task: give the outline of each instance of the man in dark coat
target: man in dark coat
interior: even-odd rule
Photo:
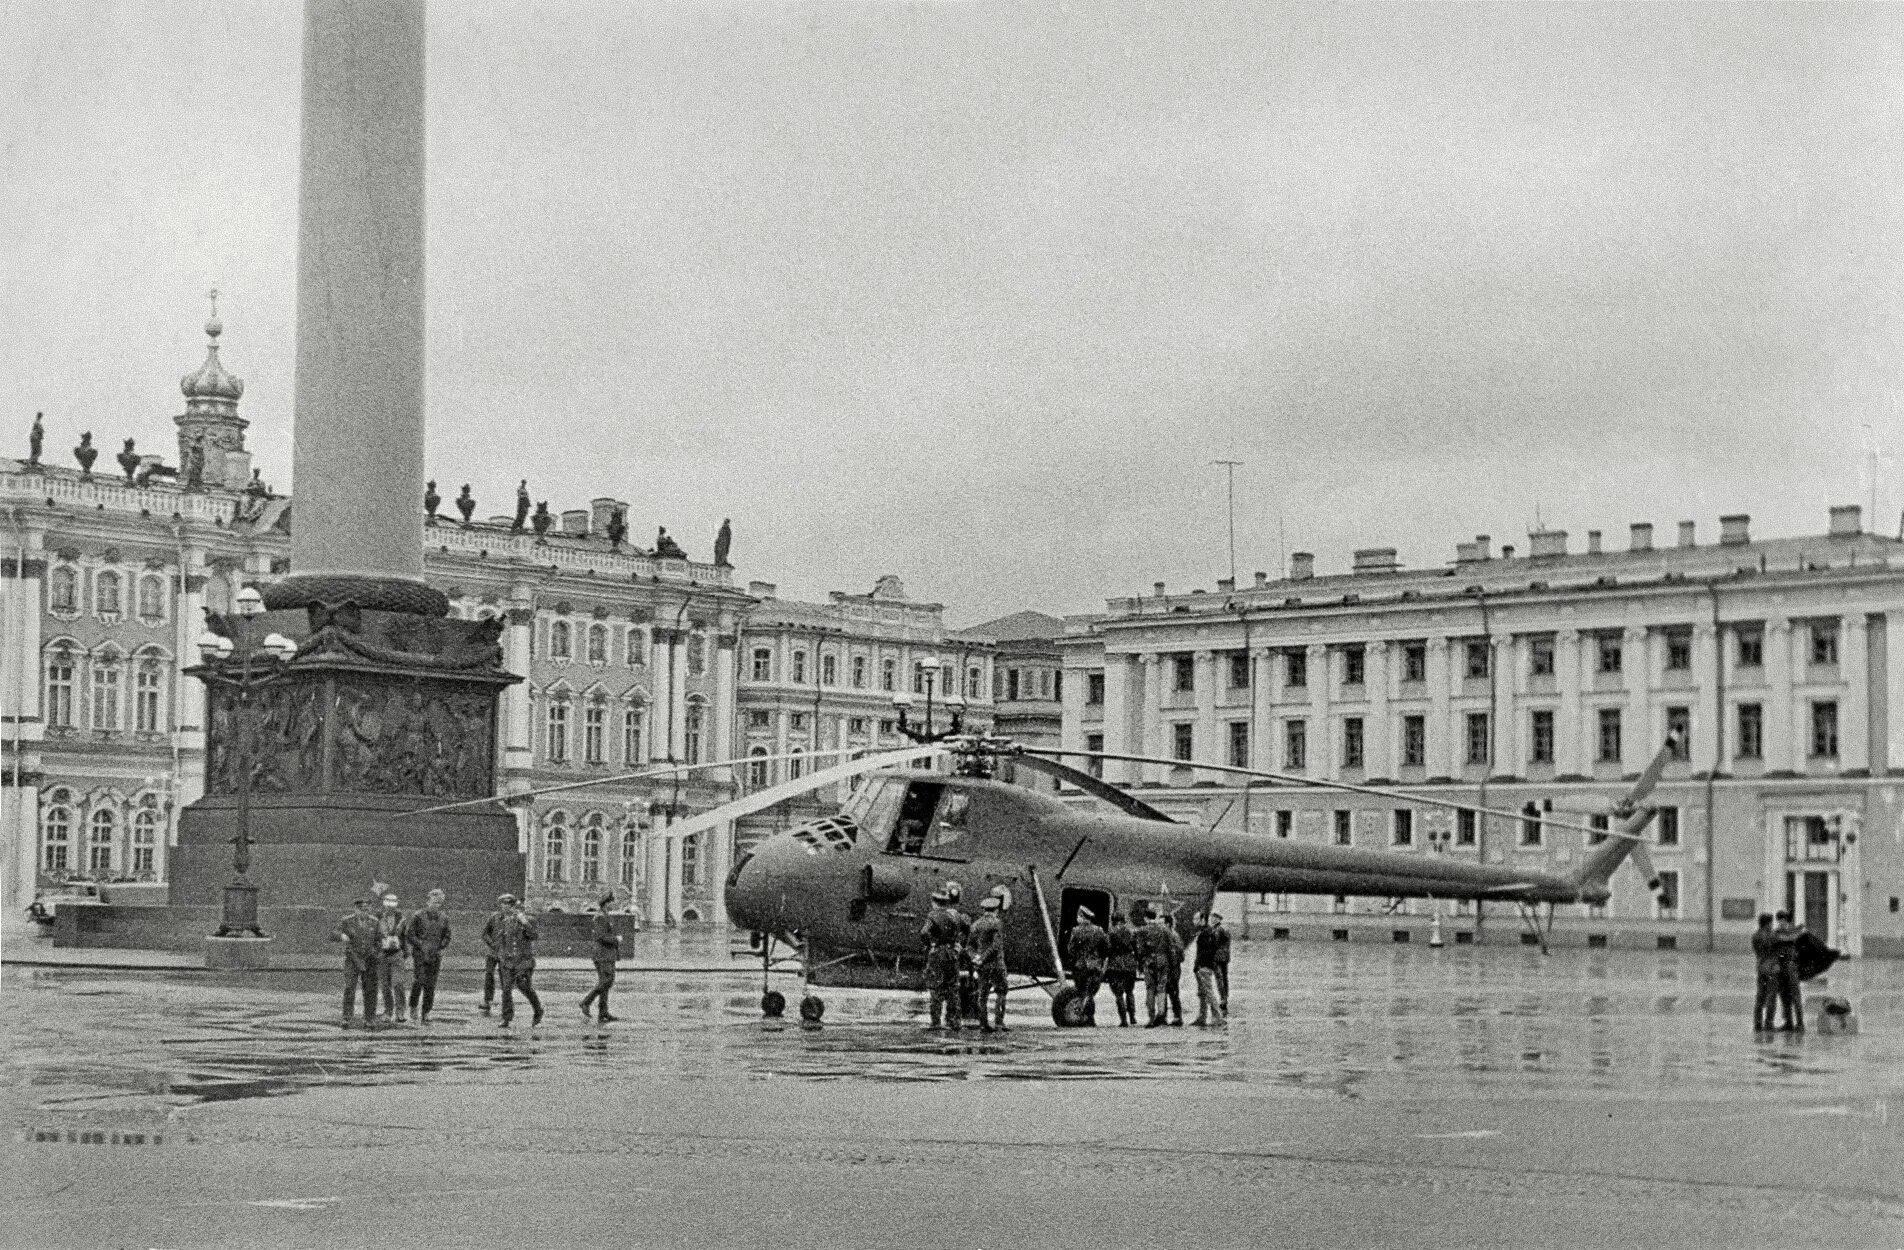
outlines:
[[[1181,974],[1186,951],[1186,944],[1176,928],[1173,917],[1163,916],[1161,927],[1161,936],[1166,944],[1165,949],[1167,961],[1164,982],[1164,989],[1171,1015],[1171,1025],[1180,1027],[1184,1024],[1181,997]]]
[[[1166,1024],[1168,1000],[1167,986],[1170,956],[1170,941],[1164,934],[1161,913],[1153,910],[1146,914],[1146,923],[1134,931],[1133,938],[1138,964],[1146,986],[1146,1028]]]
[[[921,940],[926,950],[926,983],[928,994],[931,1028],[945,1027],[955,1031],[961,1028],[958,999],[960,961],[967,921],[953,909],[951,895],[943,888],[931,895],[934,906],[920,932]]]
[[[497,973],[501,992],[501,1027],[509,1027],[514,1015],[513,992],[519,991],[533,1011],[532,1028],[542,1022],[543,1010],[532,984],[532,976],[536,961],[533,948],[537,935],[534,918],[518,903],[504,913],[495,927],[494,948],[498,965]]]
[[[421,1023],[428,1024],[434,1001],[434,992],[440,968],[441,955],[451,942],[451,927],[444,910],[445,896],[441,889],[429,891],[424,909],[412,914],[405,926],[402,937],[413,959],[414,975],[409,995],[409,1008]]]
[[[1107,935],[1096,923],[1093,912],[1087,908],[1080,908],[1068,937],[1066,952],[1072,966],[1072,975],[1077,991],[1085,1006],[1085,1024],[1095,1025],[1095,997],[1105,975],[1110,951]]]
[[[591,924],[591,957],[597,977],[596,985],[581,1001],[582,1014],[587,1018],[591,1004],[597,1005],[599,1023],[608,1023],[618,1019],[609,1012],[609,993],[615,981],[616,963],[620,954],[621,936],[615,932],[609,910],[615,900],[611,892],[602,898]]]
[[[1227,1014],[1221,1002],[1216,978],[1218,937],[1221,932],[1221,916],[1212,912],[1196,933],[1193,967],[1197,988],[1199,1006],[1198,1015],[1194,1023],[1199,1026],[1214,1025],[1220,1026],[1226,1024]]]
[[[1755,956],[1757,985],[1754,1012],[1754,1031],[1772,1031],[1779,989],[1779,961],[1773,937],[1774,915],[1765,912],[1758,917],[1758,926],[1752,936],[1752,948]]]
[[[480,937],[485,949],[483,993],[480,1009],[484,1014],[490,1013],[496,994],[498,963],[496,951],[496,935],[502,922],[514,909],[516,902],[515,896],[509,892],[498,896],[498,907],[486,920]]]
[[[1212,913],[1208,928],[1214,944],[1213,967],[1221,1007],[1226,1018],[1229,1010],[1229,973],[1231,957],[1231,933],[1225,926],[1221,915]]]
[[[376,1015],[376,982],[380,936],[378,919],[370,912],[368,898],[354,899],[354,911],[344,916],[332,936],[332,940],[345,943],[344,970],[343,1024],[348,1027],[352,1019],[357,991],[362,987],[365,1027],[371,1027]]]
[[[1121,1026],[1133,1025],[1135,1021],[1134,987],[1139,968],[1137,935],[1123,911],[1115,911],[1107,935],[1108,955],[1105,974],[1106,983],[1112,991]]]
[[[1796,925],[1789,910],[1777,913],[1778,922],[1772,934],[1772,941],[1777,960],[1779,981],[1778,991],[1783,1019],[1780,1030],[1802,1032],[1804,1027],[1801,981],[1798,964],[1797,941],[1807,931]]]
[[[982,1030],[988,1031],[1006,1031],[1005,1016],[1008,981],[1004,950],[1004,932],[1001,919],[1002,900],[996,895],[989,895],[980,902],[981,917],[973,924],[970,935],[971,953],[977,976],[977,1015]],[[989,1002],[996,995],[995,1016],[988,1015]]]

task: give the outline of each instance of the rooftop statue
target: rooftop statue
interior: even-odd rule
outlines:
[[[534,531],[538,537],[545,536],[554,523],[554,518],[550,512],[546,501],[541,501],[536,504],[532,522]]]
[[[659,527],[655,547],[655,556],[658,558],[687,559],[686,553],[667,533],[665,527]]]
[[[624,509],[617,508],[612,510],[606,528],[606,535],[612,549],[618,549],[626,537],[627,529]]]
[[[461,488],[461,492],[455,501],[455,505],[462,518],[462,522],[466,527],[470,524],[476,507],[476,503],[469,484],[465,483]]]
[[[79,443],[74,449],[74,455],[81,467],[83,478],[90,478],[92,466],[99,452],[92,444],[92,436],[89,431],[83,433]]]
[[[142,457],[135,451],[135,438],[126,438],[121,452],[115,458],[124,473],[128,484],[133,484],[136,474],[142,463]]]
[[[721,567],[731,567],[729,557],[732,541],[731,521],[725,517],[716,536],[714,547],[714,563]]]
[[[436,481],[432,479],[427,482],[424,497],[424,507],[426,518],[426,524],[434,525],[437,518],[437,510],[442,502],[442,498],[436,487]]]
[[[36,466],[40,465],[44,437],[43,414],[37,411],[29,435],[29,454],[27,462],[28,466]]]
[[[522,479],[519,485],[516,500],[515,516],[511,527],[512,532],[519,533],[523,531],[530,511],[531,501],[526,485],[526,479]]]

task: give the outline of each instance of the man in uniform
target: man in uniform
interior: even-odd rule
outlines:
[[[1214,966],[1215,979],[1221,1006],[1226,1020],[1229,1007],[1229,974],[1231,955],[1231,935],[1220,914],[1211,913],[1208,926],[1214,933]]]
[[[1199,1011],[1194,1023],[1198,1026],[1225,1025],[1227,1013],[1221,1002],[1217,980],[1217,951],[1219,934],[1223,934],[1220,916],[1212,912],[1200,926],[1196,935],[1193,968],[1198,993]]]
[[[963,919],[951,906],[951,895],[942,887],[931,896],[934,906],[921,930],[921,939],[926,949],[926,981],[929,999],[930,1029],[945,1027],[955,1031],[961,1028],[958,1004],[960,955],[965,924]]]
[[[1002,904],[999,896],[991,895],[981,901],[981,917],[973,924],[971,932],[972,954],[976,968],[978,983],[977,1004],[980,1027],[987,1032],[1006,1030],[1005,1012],[1008,987],[1003,941],[1003,929],[1000,914]],[[996,1015],[988,1018],[988,1003],[994,992],[996,996]]]
[[[412,957],[414,975],[409,994],[409,1009],[423,1024],[428,1024],[434,1001],[434,994],[442,954],[451,941],[451,928],[444,909],[445,897],[443,890],[433,889],[428,894],[425,908],[413,914],[406,923],[402,937]]]
[[[1146,923],[1134,930],[1133,943],[1138,965],[1146,986],[1146,1028],[1155,1027],[1165,1022],[1167,1007],[1167,982],[1170,944],[1162,932],[1159,912],[1150,909],[1144,916]]]
[[[532,1027],[541,1024],[544,1012],[531,982],[536,960],[532,945],[537,937],[535,922],[522,905],[518,903],[504,913],[495,927],[494,944],[501,995],[501,1027],[509,1027],[514,1015],[513,991],[520,991],[533,1012]]]
[[[1135,1024],[1134,987],[1140,964],[1138,956],[1138,935],[1131,927],[1128,919],[1122,911],[1115,911],[1107,936],[1108,954],[1105,976],[1106,983],[1112,991],[1121,1027]]]
[[[345,943],[343,1023],[348,1028],[353,1015],[356,995],[360,984],[363,994],[365,1027],[370,1028],[376,1016],[376,971],[378,960],[379,925],[376,917],[370,914],[368,898],[359,898],[354,901],[354,911],[344,916],[332,936],[332,940]]]
[[[1754,1031],[1773,1031],[1780,981],[1780,965],[1773,934],[1774,916],[1770,913],[1762,913],[1758,918],[1758,926],[1752,936],[1752,944],[1756,965],[1756,994],[1754,1010]]]
[[[591,1002],[597,1006],[599,1022],[604,1024],[618,1019],[609,1012],[609,992],[615,981],[616,962],[619,956],[621,938],[614,930],[609,910],[614,900],[612,892],[603,897],[592,920],[591,933],[592,937],[591,956],[597,978],[596,986],[580,1001],[583,1016],[588,1017]]]
[[[411,981],[409,953],[402,936],[408,919],[400,912],[398,895],[386,892],[381,898],[382,908],[377,917],[379,929],[377,976],[385,1016],[397,1022],[405,1020]]]
[[[1072,965],[1073,980],[1079,995],[1084,1004],[1086,1025],[1095,1025],[1095,997],[1104,976],[1109,956],[1109,944],[1105,932],[1095,922],[1094,913],[1088,908],[1080,907],[1067,941],[1067,954]]]
[[[481,936],[485,951],[483,994],[480,1010],[485,1014],[490,1013],[496,994],[496,983],[499,964],[496,952],[496,935],[504,919],[513,912],[516,901],[515,896],[509,892],[498,896],[498,908],[486,920]]]
[[[952,1001],[952,1007],[961,1017],[965,1014],[974,1014],[983,1022],[983,1012],[978,1000],[978,979],[972,957],[972,935],[974,920],[962,911],[962,887],[958,881],[948,881],[945,886],[950,906],[960,925],[958,991]]]
[[[1176,928],[1174,917],[1164,916],[1160,934],[1167,943],[1168,957],[1165,991],[1172,1018],[1170,1024],[1180,1028],[1184,1023],[1180,990],[1182,969],[1186,951],[1186,944]]]
[[[1804,1025],[1801,981],[1798,968],[1797,941],[1806,930],[1796,925],[1791,912],[1783,910],[1777,914],[1777,924],[1773,931],[1772,941],[1778,967],[1778,992],[1783,1020],[1781,1031],[1804,1032]]]

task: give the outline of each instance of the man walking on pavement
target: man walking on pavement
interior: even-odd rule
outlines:
[[[1221,1006],[1226,1020],[1229,1008],[1229,975],[1231,955],[1231,933],[1225,926],[1221,914],[1211,913],[1209,924],[1215,935],[1214,964],[1215,979]]]
[[[1186,944],[1176,928],[1174,917],[1164,917],[1161,935],[1168,944],[1168,962],[1165,983],[1166,994],[1172,1018],[1170,1022],[1173,1026],[1180,1027],[1184,1024],[1180,992],[1182,968],[1186,952]]]
[[[496,936],[504,919],[513,911],[516,900],[513,894],[505,893],[498,896],[498,908],[486,920],[481,936],[485,951],[483,993],[480,1009],[484,1014],[490,1013],[496,994],[496,984],[499,964],[496,949]]]
[[[1084,1024],[1095,1026],[1095,997],[1104,977],[1109,955],[1109,943],[1105,932],[1095,922],[1094,913],[1088,908],[1080,907],[1068,938],[1066,951],[1071,963],[1074,983],[1084,1006]]]
[[[537,934],[534,920],[522,905],[518,903],[505,913],[496,927],[494,947],[498,965],[498,978],[501,994],[501,1027],[509,1027],[514,1015],[513,992],[519,990],[533,1012],[532,1027],[539,1025],[543,1018],[543,1010],[532,984],[532,976],[536,963],[533,947]]]
[[[412,914],[404,926],[403,939],[411,955],[414,976],[409,993],[409,1008],[422,1024],[429,1024],[442,953],[451,942],[451,927],[444,911],[445,895],[441,889],[429,891],[424,909]]]
[[[1804,1032],[1804,1022],[1801,984],[1798,966],[1797,941],[1807,930],[1795,925],[1791,911],[1782,911],[1777,914],[1778,923],[1772,934],[1772,941],[1778,967],[1778,992],[1783,1020],[1781,1031]]]
[[[986,1032],[1006,1030],[1005,1015],[1008,986],[1004,953],[1002,924],[1000,919],[1001,901],[996,894],[981,900],[981,915],[971,929],[972,956],[976,967],[978,1020],[981,1028]],[[996,1016],[988,1017],[989,1001],[996,993]]]
[[[1105,976],[1106,983],[1112,991],[1121,1027],[1136,1024],[1134,988],[1139,966],[1137,935],[1122,911],[1115,911],[1112,917],[1111,927],[1107,934],[1108,954]]]
[[[609,910],[614,901],[612,892],[603,897],[593,918],[591,928],[592,940],[591,955],[597,978],[596,986],[581,1001],[581,1009],[584,1016],[588,1016],[591,1004],[596,1004],[599,1023],[608,1023],[618,1019],[609,1012],[609,992],[615,982],[616,964],[620,951],[621,937],[615,932]]]
[[[960,955],[965,922],[952,908],[950,894],[942,887],[931,896],[934,906],[921,930],[921,939],[926,949],[926,973],[931,1029],[943,1027],[956,1031],[961,1028],[958,1000]]]
[[[385,1016],[397,1022],[404,1022],[411,983],[409,953],[402,937],[407,921],[398,908],[399,898],[393,892],[382,895],[382,910],[377,916],[379,927],[378,981]]]
[[[1753,1028],[1755,1032],[1769,1032],[1773,1030],[1780,985],[1780,965],[1773,934],[1774,916],[1770,913],[1762,913],[1758,918],[1758,926],[1751,938],[1756,966],[1756,991]]]
[[[1221,916],[1212,913],[1200,927],[1195,937],[1195,949],[1193,968],[1197,986],[1199,1009],[1194,1025],[1225,1025],[1227,1014],[1220,997],[1217,981],[1217,958],[1218,936],[1221,932]]]
[[[1161,913],[1153,910],[1146,915],[1147,922],[1133,933],[1135,950],[1146,986],[1147,1028],[1160,1026],[1166,1022],[1168,1000],[1169,942],[1163,931]]]
[[[354,911],[344,916],[332,936],[332,940],[345,943],[343,1023],[347,1029],[352,1019],[356,995],[360,984],[363,995],[365,1028],[372,1027],[376,1014],[376,968],[378,961],[379,925],[376,917],[370,914],[368,898],[359,898],[354,901]]]

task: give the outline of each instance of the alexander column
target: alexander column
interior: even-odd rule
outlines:
[[[500,890],[521,891],[524,871],[513,819],[503,812],[404,815],[432,803],[494,794],[497,699],[514,678],[502,669],[497,622],[448,619],[446,597],[422,579],[424,409],[425,21],[423,0],[305,0],[291,564],[287,578],[261,587],[266,611],[252,621],[214,617],[205,673],[209,680],[207,795],[183,813],[170,897],[176,906],[203,907],[223,896],[224,915],[207,957],[215,963],[257,963],[263,956],[256,938],[223,937],[229,930],[261,930],[293,948],[320,947],[337,915],[377,879],[413,897],[438,886],[450,892],[452,909],[486,909]],[[288,661],[260,647],[268,631],[297,642]],[[229,672],[247,653],[254,678],[241,696]],[[255,890],[256,919],[231,915],[246,888]]]

